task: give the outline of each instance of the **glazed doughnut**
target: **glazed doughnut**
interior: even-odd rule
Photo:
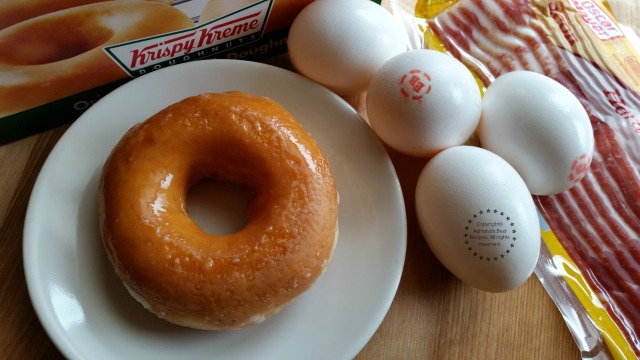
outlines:
[[[25,20],[56,11],[78,6],[99,2],[105,0],[63,0],[59,1],[55,0],[26,0],[22,1],[18,0],[14,1],[10,0],[5,0],[0,3],[0,14],[3,14],[0,18],[0,29],[16,24]]]
[[[0,30],[0,48],[12,50],[0,52],[0,117],[8,115],[112,82],[127,77],[126,73],[104,53],[103,47],[136,39],[172,31],[188,28],[194,25],[191,19],[181,11],[163,3],[144,1],[108,1],[75,7],[42,15]]]
[[[286,110],[270,99],[239,92],[194,95],[170,106],[129,130],[113,149],[102,170],[98,204],[101,235],[109,258],[117,274],[132,295],[154,314],[178,325],[201,329],[237,329],[257,323],[278,312],[288,303],[311,287],[327,266],[334,249],[337,227],[337,191],[326,157],[312,138]],[[191,219],[186,209],[186,197],[191,185],[204,178],[213,178],[248,189],[254,195],[247,209],[247,223],[240,231],[226,235],[208,235]]]
[[[16,24],[25,20],[49,13],[65,9],[93,3],[102,2],[108,0],[4,0],[0,2],[0,14],[3,14],[0,18],[0,29]],[[173,0],[147,0],[152,1],[165,2],[163,3],[172,4]]]

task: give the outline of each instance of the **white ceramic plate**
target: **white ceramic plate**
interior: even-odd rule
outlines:
[[[390,306],[401,277],[406,247],[406,217],[399,183],[387,154],[370,129],[347,103],[324,88],[292,72],[263,64],[234,60],[207,60],[170,67],[132,81],[104,97],[71,126],[53,150],[43,167],[34,187],[26,216],[24,236],[24,265],[31,301],[46,331],[65,356],[71,359],[215,359],[221,358],[260,359],[323,359],[352,358],[364,347],[379,326]],[[103,164],[111,149],[128,128],[163,108],[186,97],[204,92],[218,92],[239,90],[272,98],[289,110],[317,140],[329,159],[340,194],[339,217],[340,230],[338,244],[328,269],[313,287],[277,315],[256,326],[237,331],[206,332],[174,326],[150,314],[131,298],[113,272],[102,246],[97,223],[97,182]]]

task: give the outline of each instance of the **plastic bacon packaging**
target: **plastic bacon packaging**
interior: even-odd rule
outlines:
[[[606,2],[599,0],[386,0],[381,2],[405,26],[413,48],[429,48],[447,53],[464,63],[474,74],[483,92],[499,76],[519,69],[541,73],[561,83],[577,97],[588,113],[594,133],[595,147],[593,158],[584,179],[569,190],[552,195],[534,197],[541,218],[543,245],[535,273],[559,308],[584,358],[608,358],[623,359],[640,357],[640,59],[624,26],[618,23]]]

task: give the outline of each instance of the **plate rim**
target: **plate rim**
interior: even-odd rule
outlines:
[[[56,330],[56,324],[51,324],[49,317],[60,318],[51,314],[40,301],[40,290],[36,289],[36,285],[40,284],[42,279],[37,279],[37,273],[36,269],[39,265],[34,263],[35,259],[30,254],[30,247],[38,243],[33,234],[37,226],[31,224],[37,216],[36,204],[43,195],[39,193],[47,186],[43,185],[55,159],[61,156],[65,147],[73,140],[83,123],[93,116],[94,112],[99,111],[100,106],[93,106],[72,123],[60,138],[48,155],[40,170],[32,189],[28,203],[25,218],[23,232],[23,265],[30,301],[42,326],[52,342],[63,355],[69,358],[78,359],[82,358],[73,345],[69,336]],[[347,106],[359,117],[361,122],[366,123],[355,110],[343,99],[314,82],[294,72],[272,65],[242,60],[210,59],[176,65],[156,71],[130,81],[106,95],[95,104],[110,102],[112,98],[116,98],[141,82],[151,82],[153,77],[159,77],[170,71],[180,71],[186,68],[195,67],[212,67],[222,66],[259,68],[284,74],[296,76],[297,80],[314,87],[320,87],[335,97],[336,101],[341,102],[340,106]],[[376,325],[366,335],[360,336],[366,338],[350,356],[355,356],[368,343],[382,323],[391,306],[399,287],[404,268],[407,246],[407,226],[406,209],[401,187],[394,167],[388,153],[385,152],[383,160],[395,185],[395,199],[401,207],[400,226],[402,232],[398,237],[402,239],[399,243],[401,256],[393,282],[388,285],[391,289],[386,298],[381,302],[384,309],[374,321]]]

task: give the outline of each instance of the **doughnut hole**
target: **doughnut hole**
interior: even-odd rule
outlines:
[[[193,185],[189,190],[187,196],[187,211],[189,215],[198,226],[208,234],[217,235],[228,235],[239,231],[247,224],[248,218],[247,206],[254,196],[250,189],[214,178],[202,178]]]
[[[110,260],[120,279],[147,303],[151,312],[175,324],[201,329],[235,329],[252,325],[277,312],[309,288],[324,271],[334,248],[337,217],[337,201],[335,185],[327,160],[313,140],[297,121],[273,100],[238,92],[194,95],[168,107],[130,129],[112,150],[103,168],[98,199],[100,232]],[[196,201],[201,200],[207,209],[227,203],[217,198],[210,199],[196,192],[202,184],[206,193],[211,190],[205,179],[220,179],[255,194],[246,205],[239,206],[240,222],[231,228],[211,228],[200,221]],[[226,224],[224,217],[204,215],[208,220]],[[216,235],[207,232],[230,232],[241,226],[234,234]],[[234,191],[223,183],[222,196]],[[225,207],[222,216],[232,213]]]

